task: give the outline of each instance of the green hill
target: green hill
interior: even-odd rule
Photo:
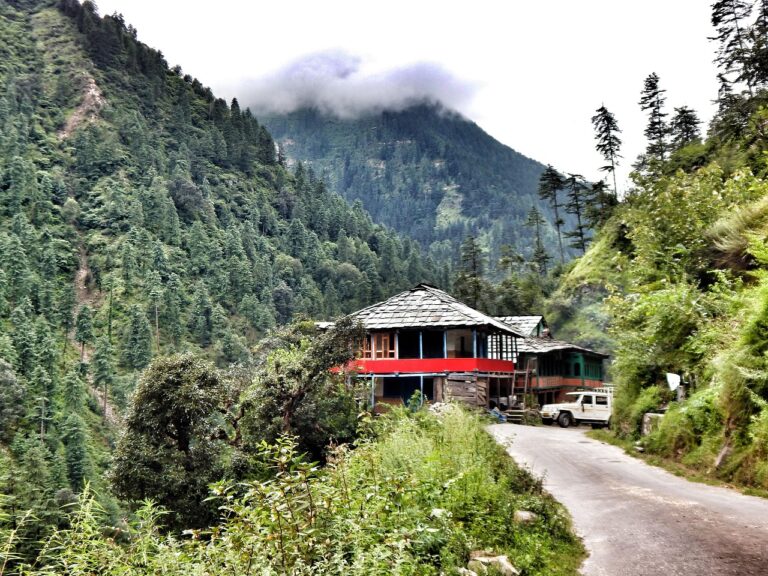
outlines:
[[[360,200],[376,221],[391,227],[416,240],[434,255],[455,257],[461,242],[468,233],[476,234],[489,251],[490,261],[498,261],[500,245],[510,244],[529,257],[533,250],[533,232],[523,224],[529,211],[534,204],[550,217],[550,208],[539,200],[537,193],[538,180],[545,167],[500,143],[475,124],[437,104],[424,103],[399,111],[376,112],[354,119],[340,119],[313,109],[302,109],[283,115],[265,115],[263,120],[289,159],[307,162],[328,181],[334,190],[351,201]],[[551,254],[555,253],[555,234],[548,226],[545,238]]]
[[[6,510],[33,510],[36,516],[21,527],[25,545],[34,546],[49,528],[63,521],[63,506],[89,481],[94,484],[110,514],[119,513],[103,481],[119,413],[135,384],[137,374],[155,356],[186,350],[203,354],[222,366],[249,361],[251,346],[270,328],[301,316],[331,317],[360,307],[422,280],[439,282],[416,244],[378,225],[358,206],[351,206],[302,166],[291,172],[278,161],[272,136],[249,111],[219,99],[197,80],[166,64],[161,53],[137,41],[136,31],[118,16],[99,17],[92,2],[15,0],[0,3],[0,409],[0,492],[10,499],[0,501],[0,524]]]

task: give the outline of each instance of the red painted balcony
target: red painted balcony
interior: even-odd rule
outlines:
[[[501,372],[510,373],[514,372],[514,361],[483,358],[429,358],[427,359],[357,359],[351,363],[350,369],[354,369],[361,374],[424,374],[458,372]]]

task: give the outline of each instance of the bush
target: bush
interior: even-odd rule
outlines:
[[[683,403],[673,403],[657,428],[645,439],[645,446],[652,452],[668,457],[679,459],[690,453],[687,464],[707,466],[711,465],[719,448],[722,420],[716,405],[719,392],[716,388],[710,387],[694,394],[690,399]],[[697,450],[700,446],[704,450]]]
[[[338,446],[323,469],[304,459],[292,438],[283,435],[275,444],[261,443],[258,454],[272,468],[271,478],[236,484],[219,483],[213,490],[223,518],[210,532],[190,531],[191,540],[161,535],[157,528],[162,513],[148,503],[139,512],[124,546],[101,534],[99,510],[84,496],[69,530],[58,531],[46,546],[34,569],[27,567],[20,572],[28,576],[67,572],[74,566],[89,567],[83,573],[129,576],[152,573],[183,574],[342,574],[346,575],[391,574],[428,575],[453,574],[466,564],[470,550],[483,549],[507,555],[524,574],[574,574],[583,554],[562,507],[542,493],[540,484],[518,468],[484,430],[480,418],[456,407],[439,419],[427,413],[396,409],[376,421],[365,420],[366,433],[355,448]],[[526,509],[538,514],[536,522],[518,525],[511,521],[515,510]]]
[[[620,388],[617,393],[614,406],[614,425],[622,436],[637,436],[641,430],[643,415],[647,413],[658,409],[662,402],[662,390],[655,385],[641,390],[637,396],[633,396],[624,388]]]

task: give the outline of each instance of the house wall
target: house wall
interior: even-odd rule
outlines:
[[[451,400],[465,403],[471,406],[477,406],[486,407],[488,404],[488,382],[487,378],[478,377],[472,374],[449,374],[442,383],[442,400],[447,401]]]

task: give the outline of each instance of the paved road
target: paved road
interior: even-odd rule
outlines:
[[[627,455],[619,448],[593,440],[584,435],[585,428],[531,427],[508,424],[490,426],[491,432],[508,450],[515,460],[544,478],[544,487],[570,510],[577,531],[584,541],[590,555],[582,567],[582,573],[591,576],[669,575],[768,576],[768,500],[744,495],[728,489],[689,482]]]

